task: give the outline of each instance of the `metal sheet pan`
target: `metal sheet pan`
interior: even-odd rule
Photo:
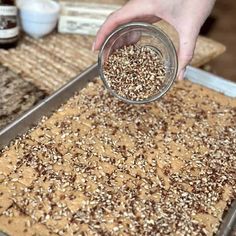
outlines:
[[[199,84],[203,86],[214,90],[218,92],[222,93],[227,96],[234,98],[236,98],[236,83],[233,82],[225,79],[221,77],[194,67],[188,66],[185,74],[186,78],[192,82],[195,83]]]
[[[216,236],[235,236],[236,234],[236,200],[234,200],[234,201],[231,205],[229,209],[226,213],[224,217],[218,232],[217,232]]]
[[[98,75],[97,64],[90,67],[82,73],[73,79],[51,95],[45,99],[37,105],[21,116],[13,122],[0,131],[0,150],[7,145],[14,139],[18,136],[23,134],[38,123],[43,116],[48,116],[71,97],[73,96],[75,92],[80,90],[85,87],[88,82]]]
[[[80,90],[85,87],[88,82],[98,75],[98,67],[96,63],[85,71],[69,82],[50,96],[34,107],[16,120],[5,128],[0,131],[0,150],[7,145],[18,136],[26,132],[31,128],[36,125],[39,120],[44,116],[48,116],[71,97],[73,96],[75,92]],[[236,84],[223,79],[219,77],[195,68],[189,67],[186,74],[186,78],[191,81],[225,94],[226,96],[236,97]],[[216,234],[216,236],[231,236],[236,234],[236,199],[229,209],[225,214],[219,230]],[[6,236],[6,234],[0,232],[0,236]]]

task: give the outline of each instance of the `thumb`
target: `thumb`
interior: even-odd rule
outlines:
[[[142,0],[140,0],[140,2],[130,0],[121,8],[114,12],[110,15],[108,17],[101,27],[97,34],[93,47],[93,50],[98,50],[101,46],[107,36],[116,28],[122,24],[124,24],[132,21],[136,19],[141,17],[141,18],[145,19],[145,16],[149,16],[154,14],[153,11],[153,6],[151,3],[151,1],[147,1],[146,3]],[[145,8],[145,12],[149,13],[148,14],[144,14],[144,6]]]
[[[187,65],[188,65],[193,57],[194,51],[196,44],[197,37],[198,33],[194,33],[190,32],[192,33],[179,33],[180,40],[179,41],[178,60],[179,65],[178,70],[178,79],[181,80],[183,79],[185,70]]]

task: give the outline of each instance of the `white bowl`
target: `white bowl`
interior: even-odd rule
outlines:
[[[59,17],[60,9],[60,4],[52,0],[30,0],[32,1],[25,0],[21,0],[19,4],[20,14],[21,24],[24,31],[31,36],[35,38],[39,38],[44,36],[48,34],[53,31],[53,30],[56,26]]]

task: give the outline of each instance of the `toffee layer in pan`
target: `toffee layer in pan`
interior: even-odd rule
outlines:
[[[11,235],[32,235],[36,234],[49,235],[196,235],[211,235],[218,230],[223,214],[236,195],[236,148],[236,101],[215,92],[186,81],[179,82],[160,101],[146,105],[129,105],[119,101],[106,92],[99,81],[91,83],[77,95],[72,98],[49,118],[44,120],[35,128],[14,142],[0,154],[0,230]]]

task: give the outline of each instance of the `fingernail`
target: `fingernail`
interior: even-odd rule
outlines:
[[[95,49],[95,46],[96,42],[94,41],[92,45],[92,50],[94,53]]]

